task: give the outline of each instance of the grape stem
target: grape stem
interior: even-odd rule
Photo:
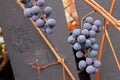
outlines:
[[[99,57],[100,62],[102,60],[102,56],[103,52],[102,54],[103,50],[106,37],[106,35],[104,31],[104,34],[103,33],[101,43],[98,59]],[[112,3],[110,8],[109,13],[112,15],[116,2],[116,0],[112,0]],[[105,22],[104,30],[105,31],[105,27],[107,31],[108,30],[110,23],[107,19]],[[96,77],[97,80],[100,80],[100,69],[99,69],[97,74]]]
[[[38,73],[38,77],[40,80],[40,72],[41,70],[51,66],[59,63],[57,62],[53,62],[49,64],[45,65],[42,65],[37,61],[33,62],[29,62],[29,64],[33,67],[31,68],[37,69]]]

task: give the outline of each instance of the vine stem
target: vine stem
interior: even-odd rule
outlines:
[[[101,62],[102,58],[103,50],[106,37],[105,31],[104,34],[102,36],[101,44],[99,52],[98,58]],[[112,15],[116,2],[116,0],[112,0],[112,3],[110,8],[109,13]],[[108,30],[110,23],[108,20],[106,20],[104,28],[104,32],[106,28],[107,31]],[[97,74],[96,77],[97,80],[100,80],[100,69],[99,69]]]

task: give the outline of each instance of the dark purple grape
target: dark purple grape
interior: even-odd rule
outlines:
[[[77,41],[80,43],[84,43],[86,41],[86,37],[84,35],[80,35],[77,37]]]
[[[28,18],[30,18],[32,15],[31,9],[30,8],[26,8],[24,11],[24,16]]]
[[[81,34],[87,36],[85,37],[89,36],[89,31],[87,29],[83,29],[81,32]]]
[[[54,30],[53,29],[48,27],[47,29],[46,27],[46,33],[51,34],[52,34]]]
[[[98,51],[94,50],[91,50],[89,54],[91,57],[96,57],[98,55]]]
[[[96,32],[94,30],[90,30],[89,33],[90,37],[96,37]]]
[[[87,23],[86,22],[83,26],[84,29],[90,30],[91,28],[91,24]]]
[[[92,24],[93,22],[93,18],[91,17],[87,17],[85,20],[86,22]]]
[[[25,4],[25,8],[31,8],[33,5],[33,1],[31,0],[30,1],[25,3],[24,6]]]
[[[52,14],[53,10],[51,7],[46,7],[44,10],[44,15],[45,13],[46,17],[48,17]]]
[[[86,72],[89,74],[91,74],[95,73],[95,68],[91,65],[90,65],[86,68]]]
[[[89,65],[93,63],[93,59],[91,58],[86,58],[86,63]]]
[[[48,19],[46,23],[50,28],[53,28],[56,24],[56,20],[51,18],[52,19]]]
[[[45,23],[44,20],[39,18],[40,19],[36,20],[36,26],[40,27],[40,28],[44,27]]]
[[[33,21],[35,21],[40,18],[39,17],[38,15],[33,15],[32,18]]]
[[[38,0],[36,4],[37,4],[37,6],[43,7],[45,4],[45,0]]]
[[[81,29],[74,29],[72,33],[73,36],[75,37],[80,35],[81,33]]]
[[[84,56],[83,52],[79,51],[76,52],[76,57],[78,58],[82,58]]]
[[[37,15],[40,13],[40,8],[37,6],[33,6],[31,9],[32,14]]]
[[[91,46],[93,50],[98,50],[99,48],[98,44],[94,44]]]
[[[81,49],[81,45],[80,44],[76,42],[73,46],[73,49],[76,50],[76,51]]]
[[[75,36],[74,38],[72,34],[71,36],[68,37],[67,42],[71,44],[74,44],[75,42]]]
[[[99,26],[97,27],[102,26],[102,22],[99,20],[95,20],[94,23],[94,25]]]
[[[78,63],[78,65],[79,69],[83,69],[87,66],[86,61],[82,60]]]
[[[96,25],[92,25],[92,31],[93,29],[96,33],[98,31],[98,27]]]
[[[86,38],[85,45],[86,49],[87,48],[91,46],[92,45],[91,40],[87,39]]]
[[[88,38],[90,39],[92,44],[94,44],[96,42],[96,38],[94,37],[92,38]]]
[[[99,60],[95,60],[93,65],[96,69],[97,68],[101,67],[102,64],[101,63]]]

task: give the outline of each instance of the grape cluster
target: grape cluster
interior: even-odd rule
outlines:
[[[96,34],[100,32],[102,28],[102,26],[101,28],[102,24],[100,20],[95,20],[91,17],[87,17],[84,22],[83,28],[81,29],[74,29],[70,36],[69,36],[67,40],[69,44],[70,43],[71,44],[75,52],[75,58],[76,58],[78,62],[77,63],[78,66],[77,67],[81,70],[86,70],[86,72],[90,74],[95,73],[97,72],[99,67],[101,66],[101,62],[98,60],[97,59],[98,52],[99,48],[99,46],[100,45],[96,44]]]
[[[30,18],[35,22],[36,26],[40,28],[43,32],[45,32],[49,34],[53,33],[55,25],[56,25],[56,20],[52,18],[47,19],[49,18],[48,17],[52,14],[53,10],[52,8],[48,6],[44,8],[43,8],[45,4],[45,0],[20,0],[21,2],[22,3],[23,3],[25,7],[24,14],[25,17]]]

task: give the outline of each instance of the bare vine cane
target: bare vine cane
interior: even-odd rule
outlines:
[[[32,67],[33,68],[37,69],[38,73],[38,77],[40,80],[40,72],[41,70],[51,66],[57,64],[58,64],[58,62],[54,62],[46,65],[42,65],[37,61],[33,62],[29,62],[29,63]]]
[[[103,53],[102,52],[103,52],[104,44],[105,43],[106,35],[104,31],[104,34],[102,35],[101,46],[100,46],[99,56],[98,57],[100,61],[102,60],[102,55]],[[112,4],[111,5],[109,13],[112,15],[116,3],[116,0],[112,0]],[[104,28],[108,30],[110,24],[110,22],[108,21],[105,22]],[[98,71],[97,75],[96,75],[96,78],[97,80],[100,80],[100,69]],[[105,31],[105,30],[104,30]]]
[[[44,69],[52,66],[55,65],[59,64],[59,62],[58,61],[54,62],[51,63],[46,65],[42,65],[37,61],[33,62],[29,62],[29,63],[32,67],[33,68],[37,69],[38,73],[38,77],[40,80],[40,71]],[[65,74],[65,70],[63,66],[62,68],[63,78],[63,80],[66,80]]]
[[[105,29],[105,33],[109,43],[112,50],[113,55],[118,67],[118,68],[120,72],[120,64],[118,59],[116,53],[112,44],[112,42],[108,33],[107,29]]]

